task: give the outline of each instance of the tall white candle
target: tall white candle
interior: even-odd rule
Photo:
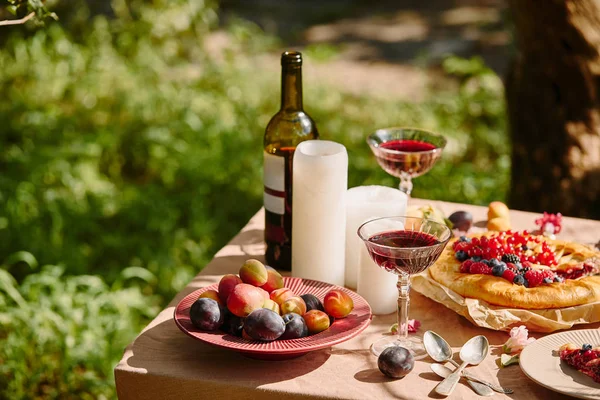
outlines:
[[[346,202],[348,158],[345,147],[338,143],[321,140],[308,140],[299,144],[295,150],[293,162],[292,234],[292,275],[303,278],[318,280],[338,285],[344,285],[345,268],[344,264],[345,244]]]
[[[358,293],[366,299],[375,314],[385,314],[393,312],[396,308],[398,293],[396,288],[397,276],[381,269],[370,258],[362,241],[358,236],[357,231],[360,225],[368,220],[380,217],[405,215],[408,199],[406,194],[394,188],[379,186],[360,186],[347,190],[347,212],[345,264],[346,266],[345,285],[351,288],[356,288]]]

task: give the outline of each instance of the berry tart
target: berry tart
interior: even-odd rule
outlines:
[[[596,382],[600,383],[600,347],[593,348],[591,344],[584,344],[580,347],[572,343],[567,343],[560,347],[559,350],[560,359],[584,374],[589,376]]]
[[[450,242],[435,264],[428,269],[431,278],[464,297],[480,299],[497,306],[525,309],[550,309],[576,306],[600,301],[600,253],[580,244],[530,234],[526,231],[520,232],[507,231],[477,235],[463,236]]]

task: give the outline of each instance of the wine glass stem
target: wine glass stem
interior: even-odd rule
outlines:
[[[401,172],[399,188],[401,192],[405,192],[409,197],[413,188],[413,187],[411,175],[405,172]]]
[[[406,340],[408,337],[408,317],[409,301],[410,279],[410,274],[399,274],[397,286],[399,292],[398,303],[398,307],[397,314],[398,320],[399,336],[398,340]]]

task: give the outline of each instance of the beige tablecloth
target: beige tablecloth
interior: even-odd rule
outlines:
[[[393,398],[408,399],[441,398],[432,391],[440,379],[429,370],[429,358],[416,362],[414,370],[402,380],[389,380],[378,371],[376,358],[368,352],[369,345],[395,322],[395,314],[374,317],[368,329],[353,339],[325,350],[316,351],[296,359],[284,361],[259,361],[196,341],[182,333],[173,322],[174,307],[182,297],[199,288],[219,281],[221,275],[236,272],[247,258],[261,258],[264,251],[263,237],[264,213],[261,209],[230,243],[218,252],[215,257],[206,267],[140,334],[127,348],[122,359],[114,369],[119,399],[262,399],[382,399]],[[507,334],[476,327],[463,318],[441,305],[413,291],[411,295],[410,315],[422,322],[421,333],[430,329],[444,336],[453,348],[457,360],[460,346],[474,335],[485,334],[492,346],[492,353],[481,365],[469,369],[480,377],[514,389],[515,393],[509,396],[497,394],[493,398],[534,399],[560,399],[566,397],[539,386],[527,378],[517,365],[499,370],[495,363],[499,353],[493,348],[507,341]],[[559,236],[584,243],[597,242],[600,238],[600,221],[564,218],[563,231]],[[432,202],[414,199],[410,203],[428,203],[436,205],[448,215],[457,210],[467,210],[473,213],[476,221],[486,220],[486,208],[443,202]],[[535,229],[534,220],[539,214],[511,211],[514,229]],[[478,397],[467,385],[460,383],[450,398],[455,399],[470,399]],[[582,328],[599,327],[595,324]]]

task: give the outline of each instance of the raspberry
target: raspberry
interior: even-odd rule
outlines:
[[[460,267],[460,272],[463,273],[469,273],[470,269],[470,266],[474,263],[470,260],[467,260],[463,262]]]
[[[513,282],[514,279],[517,274],[512,270],[512,269],[508,268],[503,272],[502,277],[510,282]]]
[[[541,271],[542,273],[544,278],[549,278],[547,279],[553,280],[555,275],[556,274],[552,271],[547,269],[545,269]]]
[[[502,256],[502,261],[503,261],[507,263],[520,263],[521,260],[520,259],[516,254],[507,253]]]
[[[509,262],[507,263],[506,264],[507,268],[512,270],[516,272],[519,269],[518,266],[513,263]]]
[[[524,276],[525,278],[528,282],[530,287],[534,287],[538,286],[543,283],[544,278],[543,274],[541,271],[535,270],[530,270],[525,272]]]
[[[492,268],[491,268],[482,262],[474,262],[470,267],[469,272],[472,274],[480,274],[491,275],[492,273]]]
[[[470,243],[466,242],[455,242],[453,246],[453,247],[455,251],[459,251],[461,250],[465,251],[471,248],[472,247]]]

